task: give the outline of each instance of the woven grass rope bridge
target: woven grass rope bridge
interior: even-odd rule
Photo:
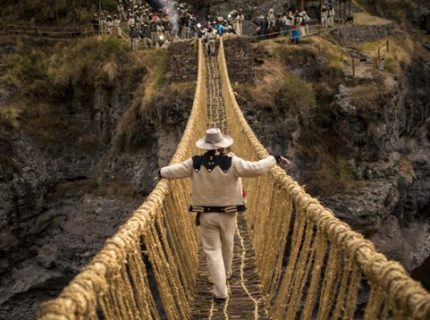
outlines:
[[[246,214],[240,217],[235,239],[234,260],[234,275],[229,282],[230,297],[224,304],[214,304],[209,294],[210,285],[207,268],[199,250],[198,232],[187,209],[190,191],[190,181],[184,180],[170,181],[162,180],[127,222],[105,244],[103,248],[55,299],[43,304],[39,313],[39,320],[122,319],[381,319],[430,319],[430,295],[421,285],[410,278],[402,266],[377,252],[371,242],[334,217],[333,213],[309,195],[278,166],[265,176],[244,180],[248,201]],[[268,154],[245,120],[237,103],[229,79],[224,52],[224,45],[221,39],[217,57],[205,59],[201,41],[198,48],[199,61],[197,86],[191,115],[171,163],[182,161],[198,152],[193,144],[203,135],[208,125],[219,125],[235,139],[233,152],[246,159],[257,160]],[[155,284],[151,283],[149,275],[155,279]]]

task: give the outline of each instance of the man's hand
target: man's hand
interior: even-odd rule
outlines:
[[[161,173],[161,169],[160,171],[159,169],[158,174],[157,176],[153,178],[153,181],[160,181],[162,178]]]
[[[291,161],[284,157],[280,155],[275,155],[277,156],[274,156],[276,160],[276,163],[282,167],[286,169],[290,167],[291,167],[292,164]]]
[[[286,158],[282,156],[280,156],[279,159],[279,165],[285,168],[290,168],[292,166],[292,162]]]

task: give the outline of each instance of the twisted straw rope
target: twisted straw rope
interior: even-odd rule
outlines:
[[[171,253],[169,258],[173,263],[168,269],[172,278],[167,279],[164,271],[166,263],[165,257],[151,260],[155,273],[159,288],[168,283],[172,285],[160,294],[169,318],[176,318],[175,313],[169,313],[169,309],[182,314],[183,318],[189,317],[190,309],[188,296],[193,294],[192,290],[197,272],[197,256],[195,231],[186,212],[186,220],[174,216],[177,212],[171,212],[167,215],[162,213],[170,196],[175,198],[174,204],[178,204],[185,194],[189,194],[189,183],[176,183],[174,189],[167,180],[161,180],[145,201],[125,224],[121,226],[117,233],[107,241],[102,249],[82,271],[64,288],[59,297],[43,304],[37,317],[42,320],[65,319],[69,320],[88,319],[97,319],[97,309],[99,305],[106,319],[134,319],[142,317],[155,319],[159,317],[149,286],[146,270],[140,251],[140,244],[142,236],[146,235],[155,241],[152,245],[152,249],[158,252],[162,250]],[[206,130],[206,91],[205,60],[201,42],[199,42],[198,54],[199,60],[198,77],[193,108],[186,128],[171,163],[175,163],[185,160],[195,151],[194,142]],[[171,252],[169,239],[165,232],[166,227],[172,230],[169,234],[179,234],[172,231],[178,224],[182,227],[181,238],[176,237],[172,242],[185,242],[182,246],[190,249],[183,253]],[[185,270],[180,269],[176,262],[186,260],[180,256],[174,259],[170,256],[179,254],[187,255]],[[187,294],[177,294],[173,298],[169,290],[176,288],[175,292],[182,292],[177,286],[188,288]],[[171,222],[161,222],[161,219],[177,219],[175,227]],[[148,250],[150,258],[155,256],[154,251]],[[186,207],[176,207],[185,212]],[[157,231],[154,227],[154,223],[158,224]]]
[[[251,192],[263,194],[263,198],[250,199],[251,212],[247,218],[257,256],[257,262],[264,289],[270,302],[275,297],[278,305],[273,306],[274,314],[285,315],[287,302],[293,306],[288,315],[293,317],[307,278],[312,275],[302,318],[307,319],[311,318],[320,280],[324,282],[321,295],[319,320],[327,318],[333,305],[331,288],[350,299],[349,303],[343,306],[341,301],[335,305],[334,315],[343,314],[346,320],[354,317],[361,273],[367,279],[372,289],[366,314],[381,311],[385,318],[391,308],[395,318],[430,319],[430,295],[416,282],[411,279],[400,264],[388,260],[381,254],[377,252],[372,244],[335,217],[331,211],[325,208],[308,194],[280,168],[271,169],[270,177],[261,177],[248,184]],[[140,251],[140,239],[145,236],[147,249],[167,315],[170,319],[188,318],[190,309],[184,293],[191,294],[196,271],[196,239],[189,235],[192,230],[188,220],[180,219],[174,224],[168,220],[187,194],[188,183],[172,183],[162,180],[142,205],[133,215],[105,245],[89,264],[63,291],[58,298],[43,305],[38,319],[53,320],[97,319],[96,309],[100,306],[106,319],[159,318],[148,282],[146,270]],[[220,77],[223,85],[223,96],[227,109],[227,119],[240,153],[245,154],[251,159],[263,158],[268,154],[248,125],[237,104],[228,76],[222,39],[219,54]],[[194,141],[203,134],[207,122],[204,56],[201,41],[199,47],[199,72],[193,111],[172,162],[182,161],[192,154]],[[282,259],[291,224],[295,224],[287,276],[282,276]],[[175,255],[168,241],[178,241],[180,236],[185,237],[190,259]],[[323,275],[321,268],[327,248],[331,251],[329,262]],[[266,223],[275,231],[272,238],[264,235]],[[317,228],[317,242],[311,240],[313,227]],[[185,271],[174,269],[174,262],[181,264]],[[307,240],[303,241],[303,227],[307,225]],[[336,271],[340,271],[342,279],[336,279]],[[299,274],[293,275],[298,267],[302,269]],[[175,250],[184,248],[175,243]],[[311,272],[311,263],[315,267]],[[292,288],[294,296],[290,296]]]
[[[354,262],[373,287],[380,288],[387,297],[389,303],[408,317],[415,319],[430,319],[430,294],[417,282],[411,279],[399,263],[392,261],[388,261],[386,257],[375,250],[374,245],[360,234],[354,231],[346,224],[337,219],[331,211],[324,207],[315,199],[305,192],[301,186],[284,172],[280,167],[271,169],[270,178],[292,198],[297,208],[306,208],[303,212],[308,222],[316,225],[322,232],[327,241],[347,254]],[[257,159],[266,157],[268,153],[256,136],[245,119],[238,105],[229,79],[225,57],[223,40],[221,40],[219,55],[220,76],[223,82],[223,95],[227,110],[226,111],[229,115],[227,119],[229,128],[238,128],[235,133],[244,137],[233,136],[241,141],[241,150],[249,156],[254,154]],[[351,282],[351,290],[355,290],[357,283]],[[268,278],[263,272],[259,271],[262,278]],[[270,237],[265,237],[263,241],[270,241]],[[251,150],[242,150],[249,146]],[[256,249],[260,246],[254,242]],[[259,265],[265,265],[261,261]],[[268,272],[273,272],[273,268]]]

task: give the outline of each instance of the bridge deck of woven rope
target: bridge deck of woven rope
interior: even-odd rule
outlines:
[[[267,175],[244,180],[244,187],[247,192],[246,228],[243,216],[239,217],[235,248],[234,275],[230,282],[230,300],[220,305],[212,304],[211,288],[205,268],[199,269],[198,244],[195,229],[187,209],[190,193],[190,181],[184,180],[171,181],[161,180],[145,201],[74,280],[65,288],[58,298],[44,304],[39,314],[39,320],[122,319],[126,320],[145,319],[189,319],[193,318],[216,319],[253,319],[257,318],[296,319],[299,315],[301,319],[405,319],[430,320],[430,295],[421,285],[410,278],[402,266],[377,252],[372,243],[340,221],[280,168],[276,166]],[[222,38],[217,63],[211,58],[208,66],[203,51],[203,43],[199,42],[199,71],[193,108],[186,128],[171,163],[183,161],[196,153],[195,141],[205,134],[211,113],[217,118],[213,124],[227,130],[234,139],[233,152],[244,159],[255,160],[266,157],[268,153],[249,126],[240,109],[228,76]],[[265,298],[270,310],[270,316],[266,314],[260,292]],[[156,283],[156,292],[151,284],[153,278]],[[157,305],[161,299],[162,306]]]
[[[256,259],[243,215],[239,213],[238,218],[238,227],[236,231],[234,243],[234,251],[232,268],[233,272],[232,276],[228,281],[229,298],[223,303],[214,303],[212,292],[212,285],[206,260],[203,252],[201,250],[199,255],[200,261],[199,267],[200,273],[198,277],[196,286],[192,316],[193,319],[268,319],[268,314],[263,301],[261,291],[261,283],[256,268]],[[224,102],[221,93],[219,80],[218,64],[216,58],[207,58],[208,103],[208,127],[219,127],[224,133],[228,132],[225,115]]]
[[[229,297],[224,303],[215,303],[212,294],[212,285],[205,257],[203,253],[200,254],[200,273],[196,285],[192,319],[270,319],[262,297],[260,279],[257,272],[255,256],[246,226],[246,223],[242,214],[238,216],[238,228],[236,232],[234,243],[233,270],[232,276],[228,281]]]

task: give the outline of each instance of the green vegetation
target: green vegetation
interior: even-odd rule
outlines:
[[[379,39],[375,41],[367,42],[363,42],[357,45],[356,44],[356,48],[363,52],[364,54],[375,57],[377,53],[377,51],[379,47],[384,46],[384,43],[386,43],[387,38],[383,39]]]
[[[306,129],[302,131],[296,149],[296,154],[298,158],[305,163],[313,163],[312,170],[306,170],[301,180],[301,182],[306,184],[311,193],[322,195],[328,195],[340,192],[347,193],[353,191],[358,184],[348,163],[348,156],[350,152],[348,141],[344,140],[346,137],[336,134],[331,128],[330,122],[335,120],[331,118],[329,110],[319,107]]]
[[[364,12],[356,12],[358,13],[353,13],[354,20],[354,24],[359,25],[375,26],[376,25],[385,25],[390,23],[393,21],[376,16],[368,14],[370,13]]]
[[[73,108],[88,107],[89,112],[93,105],[94,92],[99,90],[108,100],[114,86],[123,93],[122,101],[126,106],[133,98],[133,93],[141,83],[146,70],[145,60],[141,58],[140,52],[132,52],[127,43],[122,40],[111,37],[93,37],[84,39],[71,43],[59,43],[54,46],[45,46],[43,42],[26,45],[19,41],[16,44],[14,53],[7,55],[4,61],[5,71],[0,77],[0,81],[8,83],[14,92],[14,98],[7,107],[2,108],[0,114],[1,136],[5,136],[9,129],[21,127],[38,139],[48,148],[58,143],[77,143],[75,136],[80,136],[80,144],[83,149],[94,145],[94,136],[85,136],[82,132],[82,125],[68,116],[68,112],[74,113]],[[66,135],[60,134],[67,131]]]
[[[195,82],[187,82],[178,84],[170,84],[164,83],[162,87],[159,87],[157,91],[152,91],[150,100],[146,101],[147,95],[144,91],[136,90],[144,93],[135,96],[133,100],[133,104],[127,111],[119,123],[117,131],[117,139],[114,146],[121,152],[138,150],[143,146],[154,142],[146,138],[152,134],[154,123],[161,122],[161,119],[171,119],[175,118],[175,108],[171,103],[170,97],[174,97],[188,100],[187,104],[192,105],[195,86]],[[152,82],[151,78],[148,73],[147,79]],[[146,80],[142,85],[146,86]],[[159,69],[164,69],[160,65]]]
[[[22,106],[19,105],[15,103],[7,106],[3,106],[0,110],[0,124],[13,127],[14,129],[19,128],[20,124],[19,122],[21,111],[22,113]]]
[[[375,113],[380,112],[381,108],[381,104],[383,101],[384,89],[384,85],[381,81],[378,86],[374,84],[366,84],[355,86],[350,93],[349,98],[351,104],[357,107],[357,112],[363,116],[371,116]]]
[[[48,74],[54,85],[59,86],[64,88],[70,84],[74,86],[81,85],[94,87],[111,84],[118,74],[120,65],[126,64],[130,57],[128,54],[129,48],[127,43],[120,39],[112,37],[103,37],[101,38],[90,38],[81,40],[76,46],[66,46],[57,51],[57,53],[51,57],[48,67]]]
[[[288,116],[305,116],[309,115],[312,111],[316,104],[314,91],[311,84],[295,75],[291,73],[285,75],[284,82],[275,99],[277,109],[283,113]]]
[[[139,148],[146,143],[146,137],[151,134],[148,130],[148,125],[151,121],[149,113],[156,101],[160,101],[163,97],[174,96],[180,93],[173,87],[166,86],[166,77],[169,65],[170,57],[170,52],[163,50],[149,51],[142,52],[139,58],[141,63],[146,66],[147,73],[143,81],[140,81],[137,89],[134,94],[131,106],[122,118],[118,126],[118,138],[116,142],[116,146],[120,151],[128,150],[132,151]],[[185,93],[185,90],[180,91]]]
[[[269,58],[264,57],[264,63],[255,70],[258,83],[251,85],[237,85],[234,89],[238,94],[239,99],[244,99],[251,102],[253,109],[261,109],[255,113],[262,114],[274,121],[284,123],[286,127],[290,121],[300,122],[300,134],[294,144],[294,148],[297,161],[302,166],[300,183],[305,184],[311,193],[322,195],[327,195],[339,192],[350,192],[358,185],[351,167],[348,162],[352,151],[346,134],[335,132],[333,123],[336,123],[336,116],[331,105],[334,96],[343,80],[342,70],[343,64],[348,62],[345,58],[345,54],[340,47],[323,38],[313,38],[311,43],[298,46],[290,46],[271,40],[267,40],[258,45],[268,53]]]
[[[89,113],[93,114],[94,98],[95,94],[107,101],[117,101],[123,105],[128,107],[116,126],[114,145],[120,150],[134,151],[151,142],[146,138],[153,134],[154,124],[160,117],[164,118],[166,113],[171,114],[175,108],[166,97],[189,98],[191,106],[195,83],[169,85],[167,81],[167,77],[170,59],[170,52],[165,50],[131,51],[128,43],[120,39],[106,36],[102,37],[98,36],[79,40],[72,43],[59,43],[53,46],[47,46],[43,43],[27,46],[21,42],[17,42],[15,52],[8,55],[4,62],[6,72],[0,75],[0,80],[10,84],[14,93],[14,99],[9,106],[2,108],[0,115],[0,138],[6,137],[11,128],[23,128],[32,136],[40,140],[48,151],[56,152],[58,143],[74,144],[78,142],[78,147],[92,152],[96,151],[100,144],[95,135],[87,132],[76,114],[87,108]]]
[[[369,42],[365,42],[355,45],[355,48],[372,58],[377,58],[378,54],[378,48],[380,48],[380,58],[385,60],[384,65],[384,70],[395,75],[400,75],[402,69],[401,65],[404,63],[409,65],[416,49],[412,38],[406,34],[400,34],[380,40]],[[389,42],[388,51],[387,50],[387,41]]]
[[[319,166],[315,173],[315,178],[314,183],[320,190],[319,194],[332,194],[340,192],[347,193],[353,190],[357,183],[354,178],[354,176],[349,167],[346,159],[339,157],[340,156],[335,157],[327,153],[318,153]]]
[[[147,76],[141,92],[143,93],[142,101],[141,105],[143,109],[152,102],[158,91],[165,82],[170,60],[170,52],[163,50],[157,50],[156,53],[152,52],[146,52],[142,57],[143,60],[148,67],[148,74]]]
[[[45,53],[41,51],[36,49],[32,49],[31,51],[12,55],[6,59],[6,66],[8,70],[12,84],[18,85],[22,82],[27,82],[32,81],[46,77],[46,72],[47,62]]]
[[[19,40],[16,45],[16,52],[7,56],[4,61],[6,72],[0,76],[0,80],[8,82],[15,87],[18,96],[35,101],[39,100],[55,100],[62,97],[69,86],[80,87],[85,89],[111,85],[114,79],[125,69],[131,67],[143,68],[134,54],[130,52],[128,45],[122,40],[111,37],[93,38],[82,39],[71,45],[60,44],[52,48],[34,47],[28,48]]]
[[[398,72],[397,64],[396,60],[392,57],[386,57],[384,61],[384,71],[394,74]]]

